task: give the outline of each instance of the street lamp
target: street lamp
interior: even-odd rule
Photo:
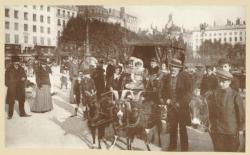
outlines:
[[[89,20],[88,17],[88,6],[85,11],[85,15],[86,27],[86,44],[85,49],[86,47],[85,52],[86,52],[84,56],[85,58],[86,59],[91,56],[89,48],[89,30],[88,23],[89,25],[88,20]]]
[[[207,26],[208,26],[207,23],[202,23],[204,24],[200,24],[200,28],[202,39],[201,46],[202,44],[202,53],[201,51],[202,55],[203,59],[204,58],[204,54],[205,56],[204,51],[204,43],[203,45],[204,41],[204,36]]]

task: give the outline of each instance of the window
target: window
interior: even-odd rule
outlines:
[[[74,13],[72,13],[73,18],[74,17]]]
[[[237,37],[235,37],[235,42],[237,42]]]
[[[47,18],[47,23],[50,24],[50,21],[51,19],[49,15]]]
[[[63,20],[63,27],[65,27],[65,20]]]
[[[43,5],[40,5],[40,10],[43,10]]]
[[[235,35],[237,35],[237,32],[234,32]]]
[[[50,47],[51,44],[51,40],[52,39],[48,38],[47,43]]]
[[[36,25],[33,25],[33,32],[36,32]]]
[[[60,31],[58,31],[57,34],[58,38],[60,35]]]
[[[216,33],[214,33],[214,36],[216,36]]]
[[[242,37],[240,37],[240,41],[242,41]]]
[[[36,6],[34,4],[33,9],[36,9]]]
[[[33,44],[37,44],[37,37],[35,36],[33,36]]]
[[[49,12],[50,11],[50,7],[47,7],[47,11]]]
[[[28,36],[26,34],[24,37],[24,43],[26,43],[27,45],[28,41]]]
[[[19,37],[16,33],[14,37],[15,43],[16,44],[20,43],[19,42]]]
[[[50,34],[50,28],[48,26],[47,31],[47,33]]]
[[[224,42],[226,42],[226,38],[224,38]]]
[[[28,31],[28,24],[24,24],[24,31]]]
[[[232,35],[232,32],[230,32],[229,35]]]
[[[225,31],[224,35],[226,36],[227,34]]]
[[[240,32],[240,35],[242,35],[242,32]]]
[[[210,32],[209,36],[211,37],[212,35]]]
[[[70,12],[68,10],[67,15],[69,18],[70,16]]]
[[[5,43],[10,43],[10,34],[6,33],[5,36]]]
[[[232,38],[230,36],[229,41],[232,42]]]
[[[43,22],[44,21],[43,16],[44,15],[40,15],[40,22]]]
[[[5,9],[5,17],[9,17],[9,9]]]
[[[60,19],[58,19],[57,24],[59,27],[61,24]]]
[[[7,20],[5,23],[5,29],[9,29],[10,28],[10,24]]]
[[[60,9],[57,9],[57,14],[60,15]]]
[[[219,36],[221,36],[221,33],[219,33]]]
[[[29,6],[25,5],[23,6],[27,8]]]
[[[33,21],[36,21],[36,14],[33,14]]]
[[[14,23],[14,30],[18,30],[18,23]]]
[[[65,17],[65,10],[63,10],[63,17]]]
[[[24,12],[24,20],[28,20],[28,13],[26,12]]]
[[[43,33],[44,33],[44,27],[42,26],[40,26],[40,32]]]
[[[44,45],[44,38],[42,37],[41,36],[40,41],[41,45]]]
[[[14,18],[18,19],[18,11],[15,10],[14,13]]]

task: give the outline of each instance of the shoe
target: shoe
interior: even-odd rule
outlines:
[[[8,118],[8,120],[12,119],[12,116],[8,116],[7,120]]]
[[[21,117],[30,117],[32,115],[24,114],[22,115],[19,116]]]

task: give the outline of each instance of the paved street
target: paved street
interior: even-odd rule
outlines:
[[[43,113],[34,113],[30,112],[30,107],[29,103],[26,103],[25,108],[27,112],[32,115],[32,117],[24,118],[18,116],[18,104],[15,105],[15,110],[14,114],[13,119],[9,120],[6,119],[6,147],[23,148],[79,148],[86,149],[91,148],[91,138],[85,121],[83,121],[81,116],[70,118],[72,117],[68,117],[73,113],[74,109],[73,105],[68,103],[69,94],[69,90],[64,89],[62,90],[59,89],[60,80],[58,75],[54,75],[55,77],[55,90],[57,93],[53,98],[53,104],[54,108],[51,112]],[[212,151],[212,145],[208,133],[200,133],[192,129],[188,129],[189,141],[191,151]],[[161,138],[163,147],[161,148],[157,146],[158,141],[157,136],[154,136],[154,141],[156,145],[151,145],[151,150],[166,150],[169,138],[169,134],[163,134],[162,132]],[[134,150],[146,150],[144,143],[140,140],[136,139],[133,144]],[[121,139],[113,149],[126,149],[125,139]],[[110,133],[111,129],[107,129],[107,133]],[[6,117],[7,115],[7,107],[6,109]],[[102,148],[106,148],[104,144]],[[107,145],[110,145],[110,141]]]

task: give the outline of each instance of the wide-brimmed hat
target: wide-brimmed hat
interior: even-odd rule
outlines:
[[[183,67],[181,60],[176,59],[172,59],[169,64],[171,66],[181,68]]]
[[[233,79],[233,75],[229,72],[225,71],[221,69],[216,71],[216,76],[219,78],[227,80],[232,80]]]
[[[20,60],[19,56],[12,56],[11,61],[14,62],[20,62]]]

